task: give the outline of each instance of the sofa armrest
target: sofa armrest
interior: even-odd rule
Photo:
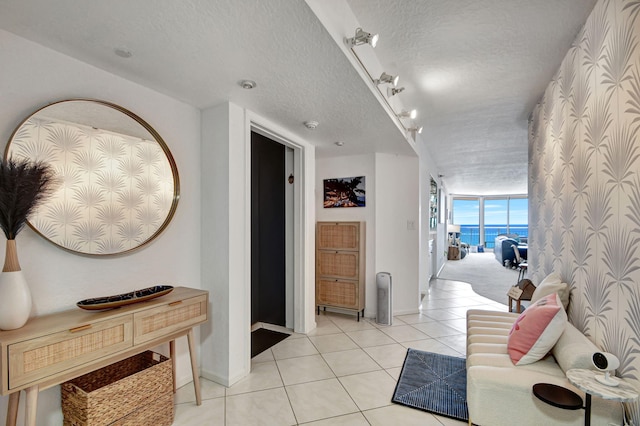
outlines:
[[[584,425],[584,410],[565,410],[546,404],[533,395],[532,390],[533,385],[537,383],[550,383],[565,387],[574,391],[584,399],[584,394],[569,383],[566,377],[545,374],[538,371],[532,370],[484,366],[475,366],[467,369],[467,398],[470,420],[475,424],[485,426],[504,426],[516,424],[526,426],[537,426],[545,424]],[[592,407],[592,424],[605,425],[610,423],[621,424],[622,420],[621,404],[594,397]]]

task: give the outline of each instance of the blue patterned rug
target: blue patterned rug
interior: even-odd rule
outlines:
[[[393,397],[392,402],[419,409],[440,415],[468,422],[468,410],[466,400],[466,359],[422,351],[409,348],[404,363]]]

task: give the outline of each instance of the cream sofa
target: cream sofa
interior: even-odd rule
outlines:
[[[468,310],[467,315],[467,399],[470,419],[470,423],[483,426],[518,425],[526,426],[555,425],[584,425],[585,410],[566,410],[546,404],[533,395],[532,388],[535,383],[551,383],[571,389],[580,395],[584,399],[584,393],[571,385],[565,375],[565,371],[572,368],[592,368],[591,356],[598,349],[590,340],[569,323],[553,349],[552,354],[533,364],[514,366],[507,352],[507,338],[512,325],[519,315],[512,313],[477,310]],[[622,425],[622,407],[620,403],[603,400],[597,397],[592,397],[591,425]]]

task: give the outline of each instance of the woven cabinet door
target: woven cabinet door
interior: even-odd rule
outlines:
[[[317,222],[316,251],[316,306],[335,307],[360,312],[364,310],[364,286],[365,240],[364,236],[365,224],[361,222]]]

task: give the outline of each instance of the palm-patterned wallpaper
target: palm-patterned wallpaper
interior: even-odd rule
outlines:
[[[15,157],[25,157],[35,161],[44,161],[52,165],[59,181],[58,190],[28,219],[35,229],[49,240],[69,250],[90,254],[113,254],[133,249],[153,237],[167,218],[174,199],[174,182],[171,166],[161,146],[155,140],[146,140],[81,125],[30,117],[20,128],[10,144],[11,155]]]
[[[600,0],[596,6],[533,113],[529,127],[529,187],[530,213],[529,266],[533,282],[540,282],[549,272],[558,271],[573,288],[568,318],[603,350],[616,354],[622,360],[617,374],[629,380],[640,390],[640,0]],[[640,425],[640,404],[636,402],[626,405],[635,425]]]

